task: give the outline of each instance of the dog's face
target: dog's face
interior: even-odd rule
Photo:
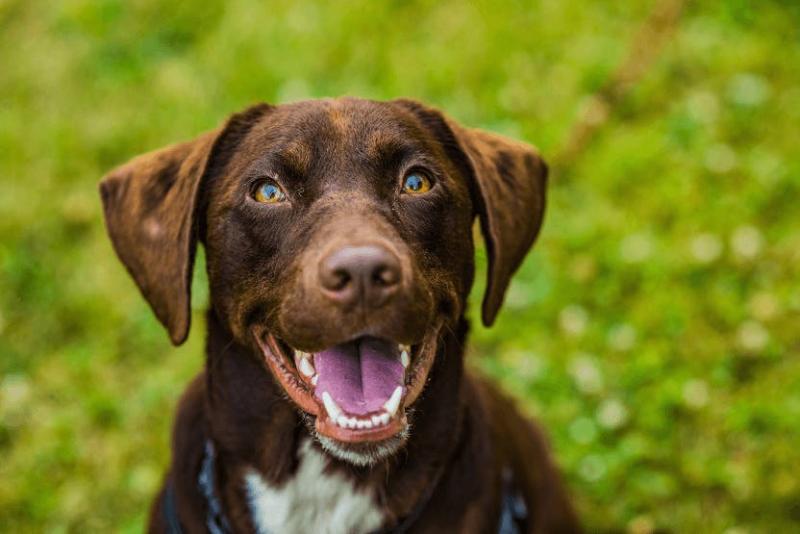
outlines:
[[[382,444],[368,449],[390,450],[408,424],[404,410],[419,396],[436,352],[439,328],[459,315],[472,278],[472,207],[468,185],[437,141],[409,112],[399,106],[361,101],[296,103],[269,111],[268,116],[253,126],[228,164],[224,179],[211,181],[208,190],[206,243],[212,302],[239,341],[256,340],[271,371],[294,402],[315,419],[315,432],[334,443],[350,443],[349,448],[365,449],[357,443]]]
[[[463,312],[473,277],[472,222],[480,215],[490,260],[490,276],[483,308],[484,322],[492,323],[508,282],[537,235],[543,213],[546,169],[532,148],[484,132],[465,130],[437,112],[410,101],[381,102],[345,99],[254,107],[232,117],[224,126],[193,141],[143,156],[112,172],[101,185],[109,231],[118,253],[177,344],[185,338],[189,324],[189,281],[197,238],[205,243],[212,308],[237,342],[254,350],[330,452],[354,463],[368,463],[397,451],[408,434],[409,410],[423,390],[439,346],[441,331],[454,325]]]

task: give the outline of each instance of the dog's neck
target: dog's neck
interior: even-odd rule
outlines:
[[[216,447],[220,473],[219,486],[222,500],[231,517],[246,517],[250,515],[244,481],[249,473],[257,472],[265,483],[276,487],[287,483],[297,473],[300,451],[311,443],[327,460],[326,470],[347,477],[357,487],[368,488],[382,506],[388,521],[396,521],[413,513],[448,462],[462,435],[462,423],[465,407],[460,403],[463,373],[463,349],[468,323],[462,318],[454,331],[445,329],[427,385],[415,407],[410,435],[404,449],[394,456],[369,467],[357,467],[325,454],[311,436],[300,412],[285,395],[263,363],[262,356],[237,343],[211,310],[208,315],[206,407],[206,433]]]

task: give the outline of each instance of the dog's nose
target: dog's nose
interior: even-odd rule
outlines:
[[[344,306],[350,306],[360,302],[374,308],[383,305],[396,291],[401,281],[401,269],[399,260],[396,255],[385,247],[374,245],[347,246],[334,251],[325,257],[320,264],[319,277],[323,291],[328,298]]]

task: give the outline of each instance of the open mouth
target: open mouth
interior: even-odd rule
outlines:
[[[415,401],[423,389],[435,355],[438,332],[437,327],[418,345],[407,345],[380,338],[364,336],[312,353],[295,350],[270,333],[257,338],[267,363],[291,399],[302,409],[315,417],[315,428],[319,434],[342,442],[357,443],[382,441],[401,433],[408,425],[406,411]]]

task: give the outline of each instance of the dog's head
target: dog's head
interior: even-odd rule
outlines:
[[[291,400],[306,414],[318,436],[332,453],[360,464],[392,453],[404,442],[408,425],[407,412],[423,390],[444,328],[452,328],[463,312],[473,277],[472,223],[479,216],[489,258],[489,278],[482,308],[483,323],[491,324],[500,308],[505,290],[539,231],[545,202],[546,167],[532,147],[485,132],[463,128],[434,110],[408,100],[377,102],[348,98],[272,106],[259,104],[231,117],[222,127],[193,140],[144,155],[112,171],[100,184],[107,225],[116,251],[176,345],[187,337],[190,319],[190,281],[198,238],[206,247],[211,303],[216,316],[238,343],[253,348]]]

